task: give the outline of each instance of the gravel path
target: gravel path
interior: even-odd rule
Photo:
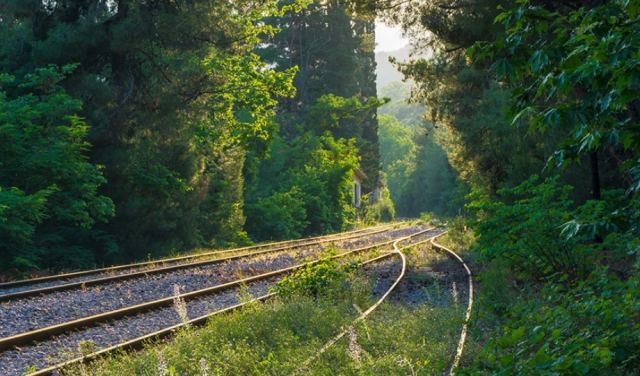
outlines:
[[[85,290],[75,290],[61,291],[41,296],[0,303],[0,338],[31,330],[144,302],[174,295],[173,290],[174,285],[182,286],[181,292],[189,292],[227,282],[243,277],[254,275],[294,265],[310,257],[316,256],[328,245],[310,247],[279,253],[262,255],[226,261],[222,263],[185,269],[128,280],[115,282],[92,287]],[[422,229],[416,226],[373,235],[363,239],[350,240],[339,244],[341,249],[351,249],[397,237],[405,236]]]
[[[400,241],[398,244],[398,248],[402,248],[411,244],[415,244],[415,243],[429,239],[439,235],[445,232],[447,230],[443,228],[434,228],[434,229],[426,232],[420,235],[415,236],[408,240]]]
[[[398,255],[394,255],[372,264],[364,265],[363,270],[366,275],[373,279],[372,295],[374,299],[379,299],[392,285],[400,273],[402,264]],[[369,307],[359,307],[364,310]]]
[[[180,317],[176,308],[172,306],[156,309],[145,313],[107,322],[94,327],[80,329],[63,335],[59,335],[45,341],[0,353],[0,375],[12,376],[22,375],[25,369],[31,366],[35,366],[40,369],[78,356],[78,348],[81,343],[90,343],[93,351],[135,338],[176,324],[180,322]],[[234,288],[185,302],[189,318],[193,318],[239,303],[239,288]],[[400,268],[397,258],[390,258],[373,265],[368,265],[363,269],[368,273],[376,273],[376,283],[373,295],[386,291],[399,272]],[[274,277],[267,280],[250,283],[242,294],[247,292],[253,296],[260,296],[266,294],[268,290],[280,277]],[[389,237],[402,237],[424,228],[416,228],[393,231]],[[351,249],[365,245],[362,240],[350,245]],[[182,284],[180,292],[187,292]],[[169,296],[173,295],[173,284],[170,291]],[[370,242],[383,240],[377,237]],[[249,269],[253,263],[247,263]]]

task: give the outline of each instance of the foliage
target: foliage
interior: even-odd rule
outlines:
[[[396,215],[396,211],[388,188],[382,187],[379,193],[379,197],[372,201],[370,194],[362,196],[362,203],[359,209],[362,213],[362,219],[365,224],[373,224],[383,222],[388,222],[394,220]]]
[[[267,23],[281,30],[278,34],[266,38],[257,53],[279,70],[284,70],[297,65],[298,72],[293,82],[297,90],[295,98],[281,101],[283,115],[278,118],[281,125],[281,136],[287,140],[295,139],[301,133],[312,130],[321,135],[328,129],[335,138],[355,138],[360,157],[360,167],[368,177],[363,186],[365,193],[372,191],[377,186],[379,179],[378,123],[375,109],[380,103],[376,94],[374,26],[374,18],[353,12],[347,1],[311,1],[306,9],[298,13],[289,13],[276,17],[267,18]]]
[[[479,275],[480,289],[477,335],[485,338],[487,342],[480,355],[462,374],[493,374],[497,373],[548,374],[552,373],[590,375],[600,374],[606,370],[615,374],[627,374],[638,367],[638,360],[633,354],[640,340],[640,333],[634,313],[640,303],[635,292],[638,285],[638,271],[631,264],[638,242],[628,230],[634,226],[623,221],[600,223],[604,214],[628,203],[619,202],[620,192],[605,192],[603,200],[593,200],[576,207],[569,198],[570,187],[560,184],[557,177],[541,182],[535,176],[517,187],[498,191],[500,202],[476,193],[470,206],[476,218],[473,224],[477,242],[474,246],[482,256]]]
[[[408,183],[408,178],[415,168],[416,160],[416,146],[413,139],[411,130],[395,118],[388,115],[383,115],[379,117],[380,123],[379,133],[382,168],[386,176],[387,184],[395,202],[399,204],[402,200],[402,196]]]
[[[560,236],[560,225],[570,220],[572,203],[568,197],[571,187],[559,185],[557,178],[549,179],[540,184],[535,176],[514,188],[503,188],[498,193],[501,200],[491,200],[487,195],[477,194],[468,206],[476,215],[474,224],[478,235],[478,246],[487,259],[504,258],[510,261],[514,267],[519,269],[529,276],[541,276],[559,272],[567,272],[575,268],[579,261],[584,259],[584,255],[578,252],[574,239],[566,239]]]
[[[355,268],[356,264],[350,264],[342,265],[336,260],[329,257],[325,257],[318,262],[307,266],[289,275],[278,281],[274,289],[282,298],[290,298],[298,296],[308,296],[315,297],[324,296],[331,291],[331,293],[336,293],[344,285],[349,273]],[[328,254],[332,255],[332,250],[329,250]]]
[[[113,200],[117,209],[115,218],[99,228],[117,240],[118,251],[97,253],[99,263],[110,263],[204,245],[248,242],[244,227],[244,167],[246,153],[264,154],[275,131],[274,115],[279,98],[294,95],[293,78],[296,68],[273,70],[253,52],[266,36],[273,35],[277,30],[261,21],[267,16],[282,16],[286,11],[301,10],[297,0],[281,7],[276,0],[265,1],[243,0],[230,2],[208,1],[88,1],[66,0],[51,2],[11,0],[3,2],[0,29],[0,69],[21,79],[42,66],[77,63],[78,67],[61,83],[70,95],[83,101],[83,109],[76,111],[89,122],[88,140],[93,146],[88,152],[92,162],[104,165],[105,182],[99,191]],[[103,238],[85,239],[93,247],[106,246]]]
[[[337,140],[328,133],[318,137],[312,133],[305,133],[290,144],[277,137],[270,151],[269,159],[260,163],[256,176],[248,185],[245,196],[247,201],[247,230],[256,239],[284,238],[287,234],[282,231],[288,231],[290,235],[297,233],[303,235],[340,231],[353,222],[355,213],[351,204],[351,176],[358,163],[358,153],[353,141]],[[274,219],[271,223],[264,221],[265,216]],[[280,200],[281,207],[274,206],[275,200]],[[294,219],[294,224],[288,221]]]
[[[481,356],[463,374],[635,374],[639,363],[634,349],[638,347],[637,300],[638,269],[632,266],[638,255],[638,128],[637,59],[639,2],[635,1],[540,1],[536,0],[451,2],[434,1],[354,0],[363,11],[377,11],[404,28],[420,48],[430,47],[432,57],[399,65],[404,74],[415,82],[413,98],[429,107],[431,121],[442,131],[437,134],[460,178],[472,187],[470,210],[474,235],[459,243],[477,242],[471,246],[480,256],[474,266],[480,283],[478,316],[473,335],[485,346]],[[541,180],[534,176],[541,173],[547,175]]]
[[[374,97],[364,99],[364,101],[355,96],[351,97],[342,97],[331,94],[327,94],[320,97],[306,109],[305,119],[309,127],[318,134],[322,134],[329,132],[336,137],[348,139],[361,137],[362,132],[362,127],[371,112],[386,103]]]
[[[425,121],[425,112],[426,108],[423,104],[417,103],[410,103],[409,100],[411,97],[411,85],[401,81],[393,81],[380,88],[379,93],[380,97],[389,99],[388,103],[378,109],[378,113],[380,117],[389,116],[396,119],[402,124],[411,129],[424,123]]]
[[[84,106],[75,112],[90,124],[87,134],[89,161],[104,166],[100,192],[115,203],[115,217],[108,223],[99,223],[100,236],[82,237],[83,247],[96,248],[91,260],[74,257],[80,263],[114,263],[201,246],[232,245],[259,239],[291,237],[340,230],[354,220],[347,181],[356,165],[368,171],[370,187],[378,184],[379,156],[375,110],[382,102],[376,98],[373,52],[373,19],[353,13],[344,2],[319,3],[307,0],[269,1],[241,0],[232,2],[167,0],[149,2],[92,0],[88,1],[66,0],[51,2],[8,0],[0,8],[0,69],[22,80],[41,66],[77,64],[61,84],[71,97],[81,100]],[[13,205],[3,211],[26,222],[40,222],[42,203],[50,192],[27,192],[25,197],[3,185],[2,196]],[[264,171],[278,169],[270,165],[275,149],[287,149],[290,164],[280,172],[281,181],[273,183],[256,178]],[[17,87],[6,87],[8,97],[21,95]],[[24,227],[11,236],[27,238],[29,229]],[[42,258],[42,264],[30,262],[29,266],[54,266]],[[260,224],[263,215],[274,222]],[[76,255],[81,248],[69,248]],[[284,141],[274,147],[275,139]],[[330,42],[335,49],[324,48]]]
[[[291,239],[300,238],[309,223],[306,219],[307,215],[304,205],[304,198],[299,188],[295,186],[290,191],[284,192],[275,192],[270,196],[260,200],[254,206],[249,209],[252,216],[256,218],[255,228],[252,229],[252,235],[259,239]]]
[[[618,157],[618,164],[632,181],[631,190],[640,189],[639,181],[631,172],[637,168],[640,145],[640,134],[635,125],[638,121],[637,108],[638,94],[636,88],[640,75],[633,46],[638,44],[638,19],[640,10],[636,1],[612,1],[577,7],[569,7],[559,4],[546,6],[534,1],[519,1],[517,6],[498,15],[495,20],[504,26],[506,32],[487,48],[473,50],[478,58],[491,57],[495,74],[511,83],[515,97],[513,122],[526,121],[530,129],[543,133],[555,128],[566,129],[566,137],[554,155],[555,164],[562,165],[598,150],[608,150]]]
[[[94,227],[97,223],[104,222],[113,216],[114,210],[112,201],[98,193],[98,188],[105,183],[100,167],[87,162],[89,147],[86,138],[89,127],[78,114],[82,110],[81,102],[70,97],[59,84],[74,69],[73,65],[59,68],[53,67],[41,68],[19,80],[7,75],[2,76],[3,85],[0,94],[0,192],[0,269],[10,269],[27,270],[41,266],[72,267],[92,266],[97,259],[114,248],[110,238]]]
[[[633,374],[640,366],[636,351],[640,343],[640,329],[637,323],[637,313],[640,306],[637,290],[639,286],[637,276],[627,282],[613,279],[600,271],[574,287],[568,288],[563,283],[548,285],[539,295],[545,299],[518,299],[511,308],[506,322],[484,348],[476,361],[461,373],[466,375],[505,374],[540,375],[557,374],[596,375],[605,374],[620,375]]]
[[[391,195],[400,216],[407,217],[414,217],[425,211],[432,211],[441,215],[453,214],[460,207],[455,196],[461,196],[460,191],[461,186],[444,150],[436,142],[439,131],[421,118],[425,108],[419,105],[406,103],[406,93],[401,90],[403,86],[396,82],[389,85],[383,92],[393,95],[390,103],[380,107],[380,124],[379,133],[382,168],[385,173]]]

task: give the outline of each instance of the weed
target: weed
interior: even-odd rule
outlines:
[[[89,341],[82,341],[78,342],[78,352],[83,356],[87,356],[95,352],[95,344],[93,341],[87,340]]]
[[[185,300],[179,295],[181,294],[179,285],[175,284],[174,287],[174,307],[182,323],[187,323],[189,320],[187,306]]]
[[[360,368],[361,365],[362,349],[357,341],[357,334],[352,325],[348,329],[348,342],[349,340],[348,349],[348,354],[355,364],[356,368]]]

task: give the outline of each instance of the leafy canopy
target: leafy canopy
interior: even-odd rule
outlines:
[[[98,193],[98,188],[105,183],[100,167],[88,162],[87,157],[89,146],[86,140],[88,126],[78,114],[81,110],[81,102],[70,97],[59,84],[73,69],[73,65],[60,68],[52,67],[39,69],[19,80],[7,75],[1,76],[0,107],[0,215],[0,269],[15,268],[21,269],[34,268],[42,264],[70,267],[91,264],[101,249],[92,249],[90,243],[98,239],[105,240],[103,235],[94,229],[95,223],[104,222],[114,215],[114,207],[112,201]]]

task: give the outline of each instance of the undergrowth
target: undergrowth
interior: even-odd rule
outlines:
[[[305,268],[285,279],[274,289],[282,295],[262,303],[253,303],[239,310],[211,318],[205,327],[181,330],[175,338],[166,343],[149,343],[142,352],[131,354],[121,353],[96,361],[86,370],[79,368],[65,370],[64,375],[192,375],[288,375],[297,373],[317,375],[414,374],[432,374],[446,368],[457,343],[461,321],[459,309],[423,305],[409,306],[398,300],[387,301],[365,321],[354,327],[349,334],[326,353],[313,361],[308,370],[301,370],[300,365],[315,355],[324,344],[345,328],[349,327],[362,310],[367,309],[378,297],[372,296],[373,280],[351,264],[341,265],[334,260],[326,259],[314,266]]]
[[[556,179],[540,180],[533,178],[517,187],[499,191],[502,201],[479,195],[472,196],[471,210],[475,219],[451,232],[460,246],[462,239],[474,240],[466,245],[476,276],[478,292],[471,329],[471,341],[482,347],[476,356],[467,356],[462,375],[636,375],[640,366],[640,296],[638,292],[640,281],[636,257],[639,243],[635,228],[606,215],[605,201],[589,201],[581,205],[571,202],[567,195],[568,189]],[[603,206],[598,216],[584,216],[595,206]],[[459,234],[460,229],[470,234]]]

